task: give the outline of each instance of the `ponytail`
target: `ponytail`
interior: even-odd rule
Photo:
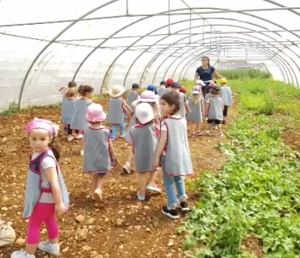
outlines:
[[[61,155],[60,154],[60,147],[57,141],[56,137],[53,137],[53,138],[50,144],[49,143],[49,147],[52,151],[57,161],[59,161]]]
[[[200,94],[193,94],[192,97],[192,101],[195,105],[199,104],[200,100]]]

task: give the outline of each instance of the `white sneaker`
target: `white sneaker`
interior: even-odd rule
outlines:
[[[38,245],[38,249],[42,251],[43,252],[51,254],[55,256],[58,256],[60,253],[60,248],[59,244],[52,244],[48,242],[42,242]]]
[[[27,251],[22,250],[20,251],[16,251],[11,254],[11,258],[36,258],[36,256],[34,255],[30,255],[25,252]]]
[[[68,141],[70,142],[75,139],[74,138],[72,135],[68,135],[67,138]]]
[[[220,132],[219,137],[223,138],[225,136],[223,135],[225,134],[221,133]]]

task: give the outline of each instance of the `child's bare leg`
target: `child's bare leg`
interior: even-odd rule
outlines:
[[[92,174],[91,177],[91,194],[90,194],[92,199],[94,199],[93,195],[97,187],[97,183],[98,175],[96,174]]]
[[[196,125],[193,121],[191,124],[191,136],[195,136],[196,132],[195,134],[195,129]]]
[[[158,173],[158,171],[154,171],[156,172],[149,172],[150,174],[149,184],[147,185],[147,189],[153,191],[157,192],[161,192],[161,190],[156,184],[156,180]]]
[[[94,198],[98,201],[102,201],[103,195],[102,196],[103,190],[103,188],[106,177],[106,174],[104,173],[100,173],[102,174],[95,174],[97,175],[96,182],[96,188],[94,192]]]
[[[127,159],[125,165],[123,167],[123,172],[128,173],[126,174],[130,174],[130,170],[131,164],[132,163],[134,159],[134,155],[131,149],[130,150],[130,151],[127,157]]]
[[[197,134],[200,135],[202,134],[201,130],[202,128],[201,127],[201,123],[197,123]]]
[[[146,193],[147,179],[147,173],[139,173],[138,187],[138,191],[137,193],[139,200],[145,200]]]

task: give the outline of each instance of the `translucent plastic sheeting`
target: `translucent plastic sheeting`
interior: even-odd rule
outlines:
[[[149,1],[133,0],[90,0],[86,1],[60,0],[47,1],[29,0],[1,0],[0,5],[0,88],[3,89],[0,99],[0,109],[5,108],[14,101],[23,107],[29,104],[48,104],[60,101],[61,97],[57,90],[69,81],[74,79],[79,83],[91,84],[98,93],[104,87],[110,87],[114,84],[122,84],[129,88],[133,82],[141,82],[143,87],[151,83],[158,83],[169,76],[177,80],[185,78],[192,79],[196,68],[200,63],[201,55],[209,55],[213,62],[238,59],[254,63],[264,63],[276,79],[298,85],[300,84],[300,32],[299,23],[300,2],[296,0],[253,0],[249,1],[223,0],[200,1],[194,0],[153,0]]]

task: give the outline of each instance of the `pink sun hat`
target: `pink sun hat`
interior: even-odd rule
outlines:
[[[86,120],[91,123],[96,123],[104,121],[106,118],[106,114],[103,110],[103,109],[102,105],[93,103],[88,107],[88,110],[86,116]]]

